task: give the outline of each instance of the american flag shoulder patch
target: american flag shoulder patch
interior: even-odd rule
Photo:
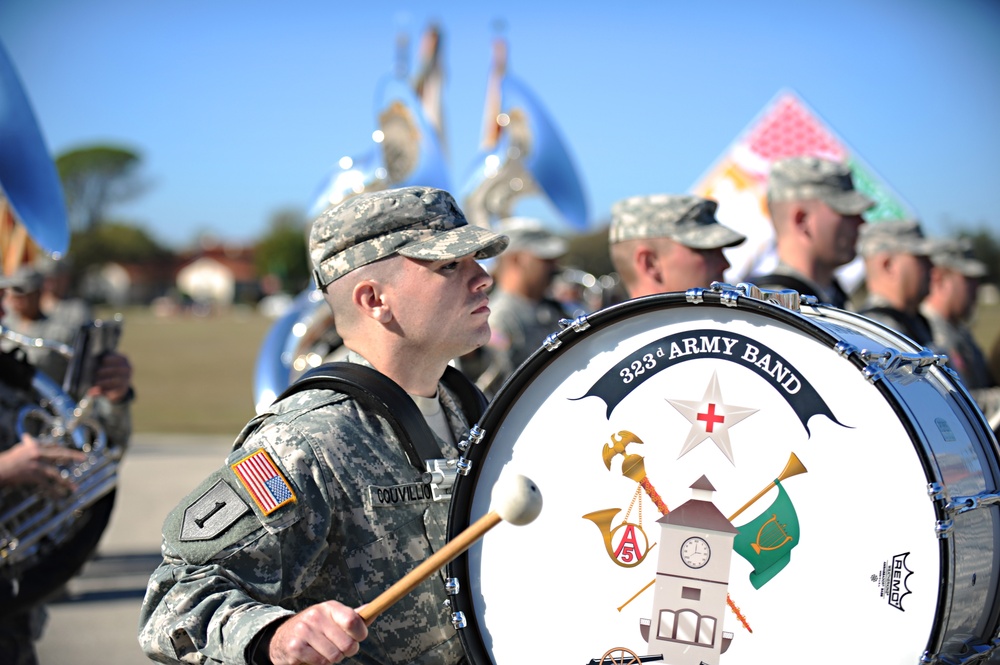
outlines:
[[[260,449],[242,460],[231,465],[232,470],[242,483],[265,516],[270,514],[282,506],[297,501],[294,492],[265,449]]]

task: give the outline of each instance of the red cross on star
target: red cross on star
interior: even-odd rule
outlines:
[[[702,399],[698,401],[674,400],[670,399],[666,400],[692,424],[691,428],[678,456],[680,458],[706,440],[710,438],[735,466],[735,462],[729,437],[729,429],[757,411],[757,409],[724,404],[717,375],[714,371],[712,377]]]

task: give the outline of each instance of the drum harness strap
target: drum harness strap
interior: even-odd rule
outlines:
[[[371,367],[349,362],[329,362],[308,371],[276,398],[276,402],[307,389],[330,389],[346,394],[373,410],[387,421],[397,435],[409,460],[418,471],[424,472],[428,461],[442,456],[435,436],[412,398],[394,381]],[[474,424],[482,416],[487,404],[485,396],[467,377],[454,367],[448,365],[441,381],[459,399],[459,405],[469,424]]]

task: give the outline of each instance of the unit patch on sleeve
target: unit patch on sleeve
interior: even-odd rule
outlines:
[[[269,455],[264,449],[260,449],[237,463],[230,465],[233,471],[243,484],[264,515],[269,515],[279,508],[296,500],[294,492]]]
[[[249,507],[225,481],[220,479],[205,493],[185,509],[180,534],[180,541],[207,540],[214,538],[223,532],[242,515],[250,511]]]

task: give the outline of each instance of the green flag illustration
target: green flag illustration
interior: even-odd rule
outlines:
[[[755,570],[748,577],[755,589],[759,589],[781,571],[790,560],[791,549],[799,543],[799,525],[793,504],[779,481],[774,480],[780,493],[770,507],[749,523],[738,527],[739,533],[735,538],[733,547],[737,553],[751,563]]]

